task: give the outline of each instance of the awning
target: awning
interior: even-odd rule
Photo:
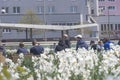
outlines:
[[[29,24],[23,24],[9,23],[0,23],[0,27],[9,28],[31,28],[40,29],[53,30],[67,30],[76,29],[90,27],[96,27],[99,25],[96,23],[84,24],[71,26],[57,25],[43,25]]]

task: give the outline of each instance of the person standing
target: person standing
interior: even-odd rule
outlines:
[[[70,40],[67,34],[64,34],[63,37],[63,39],[65,43],[67,48],[71,48],[71,45]]]
[[[29,53],[27,49],[27,48],[24,47],[24,43],[22,42],[19,43],[19,48],[17,50],[17,54],[23,53],[24,54],[28,54]]]
[[[33,40],[32,43],[33,47],[31,48],[30,49],[30,53],[34,55],[39,55],[43,53],[44,51],[44,50],[43,46],[39,45],[38,46],[37,40]]]
[[[77,40],[76,46],[76,50],[78,50],[78,48],[83,48],[88,49],[88,46],[86,42],[82,39],[82,35],[78,34],[80,35],[75,36],[75,37]]]

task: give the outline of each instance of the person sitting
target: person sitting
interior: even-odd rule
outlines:
[[[82,35],[78,34],[80,35],[75,36],[75,37],[77,40],[76,46],[76,50],[78,50],[78,48],[83,48],[88,49],[88,46],[86,42],[82,39]]]
[[[65,50],[66,46],[67,47],[63,40],[61,39],[60,39],[57,46],[56,45],[55,52],[56,52],[60,51]]]
[[[19,48],[17,50],[17,54],[23,53],[24,54],[28,54],[29,53],[27,49],[24,47],[24,43],[22,42],[19,43]]]
[[[39,55],[43,53],[44,52],[44,48],[39,44],[38,46],[37,40],[33,40],[32,43],[33,47],[31,48],[30,49],[30,53],[32,53],[34,55]]]
[[[105,38],[103,39],[104,47],[103,45],[104,49],[104,50],[108,50],[112,49],[111,46],[112,45],[114,44],[107,38]]]
[[[120,40],[119,38],[118,45],[120,45]]]
[[[4,46],[0,40],[0,53],[2,53],[2,55],[6,57],[6,55],[5,44]]]
[[[102,41],[98,41],[97,48],[98,51],[101,51],[103,48],[103,42]]]

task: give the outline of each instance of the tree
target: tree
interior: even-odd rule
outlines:
[[[31,24],[43,24],[43,23],[38,17],[36,14],[37,13],[32,12],[34,11],[28,10],[25,15],[23,15],[20,21],[20,23]]]
[[[37,13],[32,12],[34,11],[28,10],[25,15],[23,15],[20,21],[20,23],[29,24],[41,24],[42,26],[43,23],[38,17],[36,14]],[[43,30],[35,29],[30,28],[30,30],[28,30],[26,27],[26,39],[28,39],[28,35],[27,37],[29,31],[30,36],[30,39],[32,39],[32,37],[33,33],[31,32],[35,32],[35,34],[41,34],[39,33],[43,32]],[[21,30],[20,28],[19,30]],[[23,30],[23,29],[22,28],[22,30]]]
[[[77,29],[77,33],[78,32],[81,34],[91,34],[92,32],[93,31],[89,28],[79,28],[81,29]],[[83,29],[83,33],[82,31]]]

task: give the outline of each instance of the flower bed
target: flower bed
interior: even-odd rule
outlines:
[[[80,49],[77,51],[71,48],[72,49],[67,49],[64,51],[63,51],[56,53],[51,52],[50,49],[45,49],[45,52],[38,57],[30,55],[32,56],[30,57],[25,57],[25,55],[21,54],[19,55],[17,60],[15,61],[18,63],[14,63],[11,59],[7,58],[6,57],[5,64],[8,66],[4,66],[1,62],[0,71],[0,80],[111,80],[120,80],[120,47],[118,46],[113,46],[113,49],[108,51],[104,51],[99,52],[91,50]]]

